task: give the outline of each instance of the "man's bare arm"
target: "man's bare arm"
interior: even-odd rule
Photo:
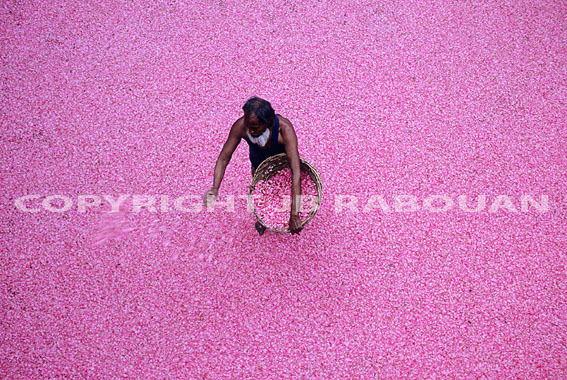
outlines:
[[[241,128],[240,119],[234,123],[230,130],[229,135],[217,159],[215,167],[214,174],[213,188],[218,190],[224,176],[226,168],[231,159],[234,152],[239,144],[241,140]]]
[[[241,132],[242,126],[242,120],[238,119],[232,126],[227,139],[217,159],[215,166],[213,184],[212,188],[203,195],[203,200],[206,205],[210,200],[214,200],[218,194],[219,188],[225,173],[226,168],[231,159],[233,154],[240,142],[242,134]]]
[[[291,204],[291,215],[296,216],[299,214],[300,204],[298,197],[302,194],[301,190],[300,171],[300,159],[298,151],[298,143],[296,134],[290,122],[289,125],[282,129],[282,133],[284,140],[286,153],[290,161],[292,176],[292,187],[291,191],[292,195]]]

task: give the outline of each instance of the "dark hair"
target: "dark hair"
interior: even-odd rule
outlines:
[[[275,117],[275,112],[270,103],[263,99],[256,97],[251,97],[245,104],[242,109],[247,116],[255,115],[260,123],[269,127],[272,127]]]

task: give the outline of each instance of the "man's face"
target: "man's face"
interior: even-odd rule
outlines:
[[[245,125],[249,133],[254,137],[258,137],[260,136],[266,131],[267,127],[266,125],[260,123],[255,115],[245,115],[244,122],[245,120]]]

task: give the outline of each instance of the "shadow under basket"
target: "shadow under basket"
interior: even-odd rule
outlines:
[[[273,232],[282,233],[290,233],[289,229],[277,229],[270,226],[267,226],[257,213],[255,207],[252,197],[256,185],[261,181],[266,181],[280,171],[290,167],[290,163],[286,153],[282,153],[270,157],[263,161],[258,167],[255,172],[249,187],[249,201],[256,219],[267,229]],[[306,172],[314,183],[315,183],[317,191],[317,199],[314,206],[309,213],[307,218],[301,222],[301,227],[304,227],[308,222],[312,220],[320,205],[322,197],[322,182],[316,169],[304,159],[300,158],[300,168],[302,172]]]

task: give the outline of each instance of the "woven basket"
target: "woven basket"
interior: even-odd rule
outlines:
[[[251,198],[256,185],[260,181],[266,181],[279,171],[290,167],[289,159],[285,153],[281,153],[270,157],[263,161],[258,167],[255,172],[251,183],[249,187],[249,201],[252,207],[252,210],[257,220],[270,231],[281,233],[290,233],[289,229],[278,229],[267,226],[257,213],[253,202]],[[313,182],[315,183],[317,191],[317,199],[313,208],[306,219],[302,221],[301,227],[305,226],[313,218],[317,211],[321,202],[322,196],[322,183],[317,171],[313,166],[303,159],[300,158],[300,169],[308,174]]]

